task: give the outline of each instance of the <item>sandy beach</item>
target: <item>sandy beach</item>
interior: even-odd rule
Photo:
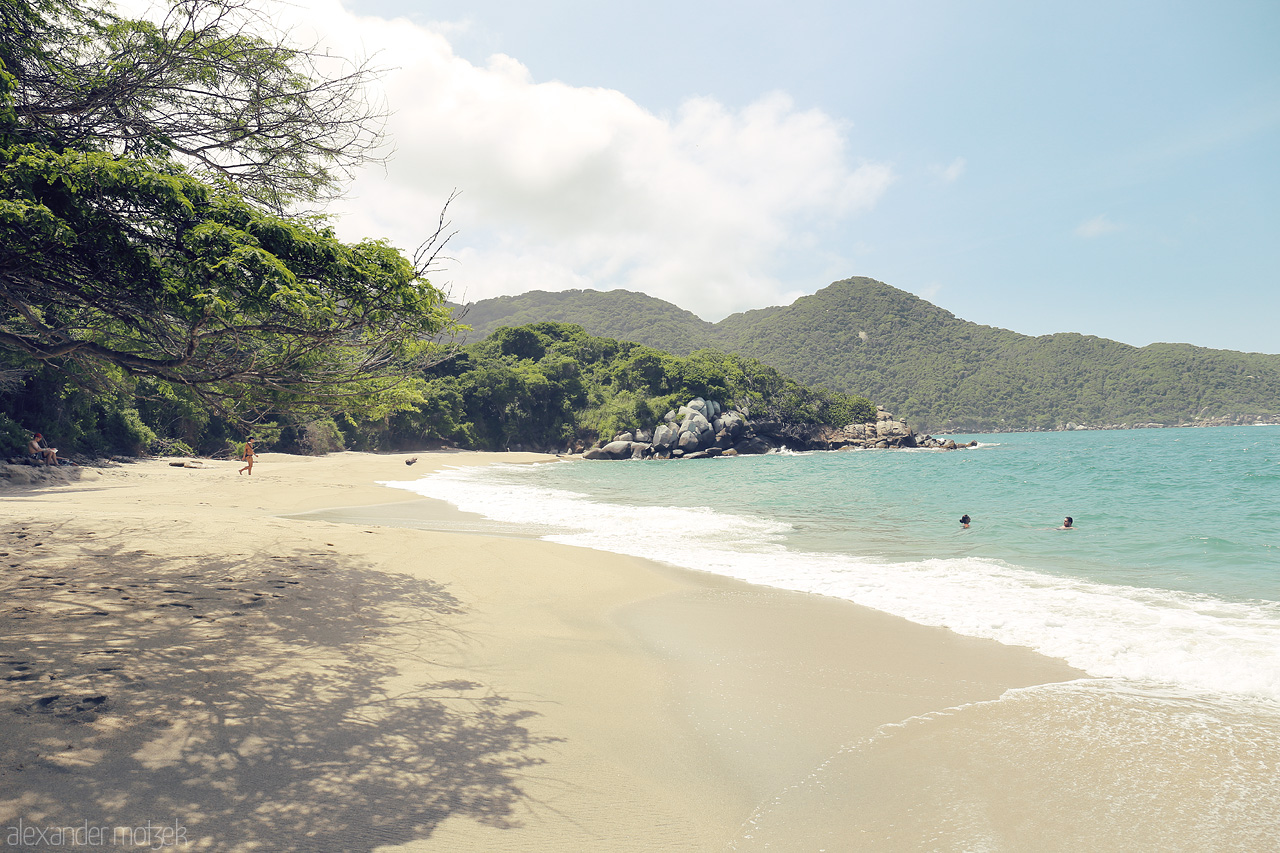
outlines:
[[[221,851],[709,851],[747,848],[752,816],[846,746],[908,718],[998,697],[1011,688],[1071,680],[1081,673],[1032,652],[917,625],[838,600],[762,588],[619,556],[487,532],[464,532],[466,519],[446,505],[378,485],[446,466],[535,461],[538,455],[438,452],[389,455],[343,453],[317,459],[263,453],[250,478],[227,460],[181,469],[158,459],[88,472],[79,483],[0,487],[4,600],[0,657],[0,832],[19,849],[120,847],[121,827],[155,847]]]

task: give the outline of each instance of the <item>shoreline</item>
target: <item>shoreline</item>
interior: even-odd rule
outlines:
[[[1233,427],[1280,426],[1280,416],[1259,415],[1256,420],[1241,420],[1209,419],[1204,422],[1166,423],[1149,422],[1145,423],[1093,425],[1080,424],[1073,428],[1065,426],[1039,429],[993,428],[965,431],[961,429],[938,434],[944,436],[992,435],[1026,433],[1119,431],[1132,430],[1179,429],[1191,429]]]
[[[235,476],[235,461],[186,470],[157,461],[101,471],[96,481],[52,488],[6,489],[7,599],[2,663],[18,692],[1,718],[0,826],[179,821],[196,849],[472,850],[708,850],[732,845],[756,809],[852,743],[871,738],[886,724],[997,699],[1011,688],[1068,681],[1083,674],[1033,652],[918,625],[844,601],[774,589],[601,552],[485,532],[444,532],[373,524],[382,512],[446,512],[416,495],[373,484],[405,477],[401,455],[343,453],[321,458],[263,454],[252,478]],[[538,454],[429,452],[413,476],[440,466],[555,458]]]

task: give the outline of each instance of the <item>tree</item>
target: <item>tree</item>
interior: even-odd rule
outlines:
[[[236,0],[183,0],[161,26],[120,19],[96,5],[28,0],[0,0],[0,144],[0,347],[88,383],[116,369],[178,385],[211,405],[248,416],[303,407],[342,408],[385,396],[410,370],[440,353],[430,342],[453,327],[442,295],[425,276],[444,241],[445,217],[411,262],[380,240],[343,245],[317,217],[284,214],[280,208],[291,199],[315,198],[335,181],[329,166],[358,160],[368,117],[348,95],[362,75],[317,83],[295,65],[300,53],[233,26],[248,13]]]
[[[367,85],[378,73],[367,64],[355,64],[288,43],[250,0],[176,0],[159,22],[120,18],[104,0],[0,0],[0,60],[10,76],[5,106],[10,118],[6,133],[10,141],[113,153],[125,157],[167,156],[192,168],[200,178],[229,179],[247,196],[279,213],[298,200],[313,200],[334,194],[340,180],[375,154],[381,142],[385,107],[369,99]]]

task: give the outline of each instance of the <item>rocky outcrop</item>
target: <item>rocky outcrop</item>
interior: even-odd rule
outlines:
[[[954,440],[937,438],[929,435],[918,436],[908,425],[906,421],[897,419],[881,407],[877,407],[877,421],[858,424],[851,424],[841,428],[821,427],[815,428],[809,440],[807,449],[820,450],[888,449],[896,448],[918,449],[954,450],[977,445],[977,440],[958,445]]]
[[[762,453],[775,449],[778,445],[762,439],[751,430],[746,412],[726,408],[716,401],[694,398],[678,409],[669,411],[654,429],[620,433],[611,440],[588,450],[583,454],[586,459],[671,458],[697,459],[726,455]]]
[[[696,398],[678,409],[667,412],[662,421],[651,431],[624,432],[584,452],[582,457],[593,460],[644,459],[697,459],[728,455],[764,454],[784,447],[794,450],[833,450],[915,448],[951,450],[967,446],[929,436],[918,437],[907,423],[878,408],[876,421],[837,428],[822,426],[788,424],[770,419],[750,420],[748,412],[740,409],[727,409],[715,401]]]

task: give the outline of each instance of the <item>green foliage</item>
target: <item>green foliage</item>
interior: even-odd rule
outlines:
[[[26,454],[26,445],[30,438],[31,433],[17,423],[4,413],[0,411],[0,455],[6,456]]]
[[[623,390],[602,398],[599,403],[582,411],[578,419],[579,430],[583,436],[604,438],[613,436],[621,432],[653,427],[655,419],[653,411],[647,404],[647,400],[630,391]]]
[[[0,0],[0,399],[13,424],[44,431],[78,454],[217,451],[244,435],[244,424],[277,415],[275,442],[280,448],[322,453],[345,444],[333,415],[350,412],[373,424],[423,403],[424,382],[412,376],[445,352],[433,342],[454,327],[442,296],[424,277],[439,230],[411,261],[380,240],[344,245],[318,217],[284,214],[291,204],[325,197],[347,169],[365,160],[380,136],[379,112],[361,94],[371,72],[362,66],[327,75],[339,61],[294,47],[249,0],[175,0],[153,20],[132,20],[117,14],[106,0]]]
[[[318,456],[345,449],[344,437],[333,418],[321,417],[304,423],[295,428],[297,433],[296,447],[305,454]]]
[[[100,373],[108,365],[184,387],[207,403],[250,412],[297,410],[304,407],[363,408],[399,383],[405,364],[422,356],[422,343],[451,325],[440,295],[399,252],[378,241],[342,244],[326,229],[260,212],[229,191],[214,189],[165,164],[118,159],[99,153],[55,152],[28,145],[0,150],[0,220],[7,226],[0,237],[0,273],[9,302],[0,312],[0,345],[42,361]]]
[[[404,376],[440,356],[431,341],[453,328],[441,294],[425,279],[424,268],[379,240],[344,245],[319,218],[281,214],[289,201],[315,198],[334,182],[333,167],[357,163],[377,132],[358,92],[366,70],[333,79],[315,75],[310,55],[264,35],[267,21],[242,0],[178,0],[160,22],[125,20],[99,0],[0,0],[0,296],[0,350],[52,368],[94,392],[128,378],[156,380],[151,389],[174,405],[177,396],[249,422],[272,412],[313,419],[344,410],[392,412],[418,403],[420,386],[404,387]]]
[[[499,329],[486,340],[467,346],[461,355],[429,371],[424,403],[413,412],[398,416],[386,437],[390,443],[412,445],[423,440],[450,440],[467,447],[490,449],[516,448],[557,450],[637,428],[652,428],[667,411],[698,395],[732,405],[737,404],[796,423],[844,425],[833,418],[874,418],[874,405],[862,398],[805,388],[755,360],[703,349],[683,359],[639,344],[590,336],[579,325],[542,322],[521,327]]]
[[[150,444],[149,450],[152,455],[165,457],[190,456],[196,456],[194,449],[184,441],[177,439],[166,439],[158,437]]]
[[[102,436],[110,446],[123,449],[129,455],[137,455],[155,443],[158,437],[154,431],[143,422],[136,408],[120,408],[107,413],[103,420]]]
[[[569,290],[553,293],[538,291],[486,300],[466,306],[464,319],[473,330],[473,339],[479,340],[503,327],[525,326],[547,321],[580,325],[594,335],[617,340],[639,342],[661,351],[685,356],[697,348],[719,346],[715,326],[682,309],[646,294],[617,290],[606,293],[592,290]]]
[[[436,365],[408,384],[415,390],[393,405],[344,412],[335,418],[296,412],[254,426],[257,449],[316,454],[351,449],[380,450],[422,447],[438,441],[476,449],[522,449],[555,451],[584,446],[622,431],[654,427],[666,412],[697,396],[747,408],[755,417],[768,417],[794,425],[839,425],[874,418],[874,406],[863,398],[804,387],[756,360],[703,349],[683,359],[637,344],[590,336],[580,326],[545,322],[499,332]],[[18,431],[41,429],[65,450],[94,455],[109,453],[176,455],[207,454],[241,458],[244,446],[235,424],[210,413],[184,388],[150,377],[134,380],[120,372],[111,392],[89,397],[64,375],[38,364],[19,387],[0,391],[4,411],[18,412],[13,422]]]
[[[368,67],[335,65],[339,60],[293,46],[254,3],[243,0],[175,0],[152,21],[120,17],[106,0],[0,0],[0,57],[4,70],[1,120],[8,143],[28,142],[58,150],[102,151],[128,158],[160,157],[184,162],[215,183],[232,182],[256,201],[279,212],[292,201],[330,195],[347,170],[369,158],[380,139],[382,111],[365,97],[363,85],[375,75]]]

